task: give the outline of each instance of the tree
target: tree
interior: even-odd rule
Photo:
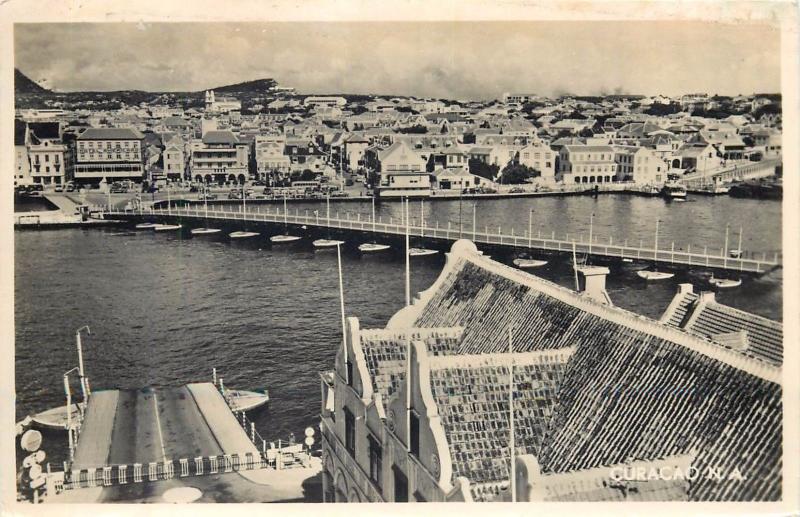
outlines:
[[[511,162],[503,169],[501,177],[501,183],[506,184],[520,184],[525,183],[530,179],[537,177],[541,175],[540,171],[534,169],[522,164],[518,164]]]
[[[316,178],[316,174],[312,171],[310,169],[306,169],[304,170],[303,170],[299,177],[299,181],[312,181]]]
[[[499,166],[494,164],[490,165],[479,159],[475,158],[471,158],[468,162],[468,166],[470,173],[492,181],[495,179],[499,171]]]
[[[661,116],[673,114],[677,113],[681,111],[680,105],[675,103],[665,104],[657,103],[653,103],[646,109],[644,111],[645,114],[656,116]]]

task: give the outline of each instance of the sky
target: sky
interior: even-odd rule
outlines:
[[[766,25],[701,22],[557,22],[307,23],[167,23],[15,24],[15,66],[36,82],[58,91],[137,89],[151,91],[196,91],[253,79],[274,78],[280,85],[295,87],[299,93],[363,93],[458,99],[492,99],[506,92],[531,93],[550,96],[565,94],[588,95],[619,93],[669,96],[699,92],[723,95],[780,92],[780,29]]]

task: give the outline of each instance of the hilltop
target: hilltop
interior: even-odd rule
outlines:
[[[215,92],[224,93],[243,93],[264,94],[277,85],[277,81],[270,78],[260,79],[212,88]]]
[[[52,93],[51,91],[41,86],[32,80],[19,70],[15,68],[14,73],[14,89],[16,94],[41,94]]]

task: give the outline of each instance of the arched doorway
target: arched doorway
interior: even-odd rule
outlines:
[[[246,180],[246,178],[244,174],[239,174],[237,179],[240,184],[244,184]]]
[[[195,182],[200,183],[204,182],[203,181],[203,177],[199,174],[195,176]]]
[[[590,176],[589,178],[589,182],[591,183],[595,183],[596,179],[595,176]]]
[[[672,161],[672,168],[680,169],[680,159],[677,159],[677,158]]]
[[[230,174],[228,177],[228,181],[231,182],[235,182],[236,180],[236,176],[234,174]]]
[[[575,179],[575,183],[581,183],[581,177],[576,176]]]
[[[210,184],[213,180],[212,176],[210,174],[206,174],[204,179],[206,184]]]

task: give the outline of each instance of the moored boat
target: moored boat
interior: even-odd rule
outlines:
[[[288,235],[277,235],[270,237],[270,242],[278,244],[285,243],[289,243],[298,241],[302,238],[298,236]]]
[[[669,182],[664,185],[661,192],[663,196],[668,199],[676,200],[679,199],[684,199],[687,197],[687,193],[686,188],[682,185],[676,182]]]
[[[423,248],[409,248],[409,256],[416,257],[429,256],[439,254],[438,250],[429,249]]]
[[[135,226],[135,228],[141,230],[148,229],[152,229],[157,226],[158,226],[158,223],[146,222],[144,223],[140,223]]]
[[[542,260],[519,258],[513,260],[514,265],[522,269],[541,267],[547,264],[547,261]]]
[[[49,429],[58,430],[67,430],[67,405],[62,405],[36,414],[31,417],[32,422],[39,426]],[[73,427],[77,422],[78,404],[71,404],[70,409],[72,413],[72,417]]]
[[[674,277],[674,273],[667,272],[654,270],[641,270],[636,272],[640,277],[646,280],[662,280],[669,279]]]
[[[231,239],[241,239],[254,237],[260,235],[258,232],[242,231],[235,231],[228,234]]]
[[[220,233],[222,229],[210,228],[196,228],[191,230],[191,234],[194,235],[206,235]]]
[[[384,251],[390,249],[390,246],[381,244],[373,243],[365,243],[358,246],[358,248],[361,252],[368,253]]]
[[[741,279],[731,279],[715,278],[712,273],[712,277],[708,280],[710,284],[718,288],[731,288],[740,286],[742,282]]]
[[[250,411],[265,405],[269,402],[269,395],[267,390],[259,391],[237,390],[231,390],[225,389],[225,398],[233,412]]]
[[[328,239],[317,239],[312,242],[314,247],[320,249],[334,248],[337,246],[342,245],[346,242],[340,240]]]
[[[151,228],[157,232],[175,231],[181,229],[183,225],[177,224],[158,224]]]

